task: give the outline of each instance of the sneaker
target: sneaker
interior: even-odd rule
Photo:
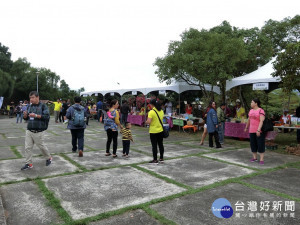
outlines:
[[[260,161],[259,163],[260,165],[264,165],[264,161]]]
[[[164,163],[164,159],[159,159],[160,164],[161,163]]]
[[[83,157],[83,151],[81,149],[79,152],[79,157]]]
[[[21,169],[21,170],[25,170],[33,168],[33,165],[31,164],[25,164]]]
[[[253,158],[249,161],[252,162],[257,162],[258,160]]]
[[[51,157],[47,160],[46,161],[46,166],[49,166],[52,162],[52,157]]]
[[[148,163],[154,163],[158,164],[158,161],[157,160],[153,160]]]

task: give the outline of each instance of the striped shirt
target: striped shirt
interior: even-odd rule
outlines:
[[[133,142],[132,133],[131,135],[131,130],[127,128],[123,128],[122,130],[121,128],[121,133],[123,136],[122,135],[122,140],[132,140]]]

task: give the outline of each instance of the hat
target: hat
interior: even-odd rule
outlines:
[[[242,102],[238,99],[235,101],[238,103]]]

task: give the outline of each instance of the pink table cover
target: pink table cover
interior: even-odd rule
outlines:
[[[128,115],[127,120],[127,122],[131,122],[129,123],[134,124],[141,126],[143,126],[143,125],[145,121],[145,116],[139,115]]]
[[[244,132],[244,131],[246,124],[244,123],[237,123],[225,122],[225,136],[241,138],[250,138],[248,130],[247,132]]]

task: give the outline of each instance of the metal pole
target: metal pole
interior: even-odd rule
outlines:
[[[39,72],[37,72],[37,93],[38,91],[38,78]]]
[[[178,116],[180,115],[180,110],[181,106],[180,99],[180,91],[179,93],[179,111]],[[180,126],[178,126],[179,128],[179,133],[180,131]],[[178,118],[179,118],[180,117],[178,117]]]

